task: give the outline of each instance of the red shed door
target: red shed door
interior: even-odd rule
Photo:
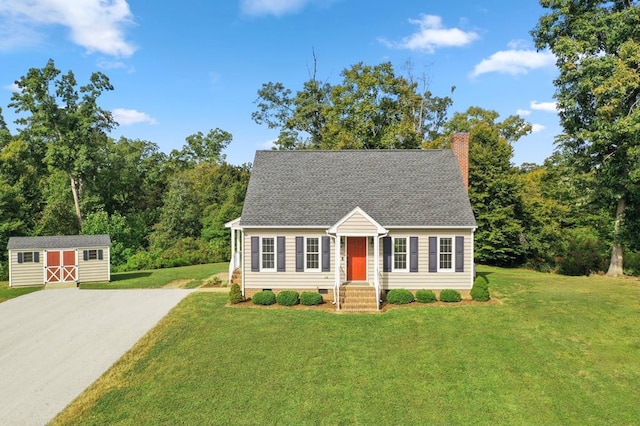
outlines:
[[[48,251],[47,254],[46,281],[51,283],[60,282],[69,282],[76,281],[77,277],[76,254],[75,250],[68,250],[66,251]]]
[[[367,274],[366,267],[367,269],[367,257],[366,255],[367,237],[348,237],[347,242],[347,281],[365,281]]]

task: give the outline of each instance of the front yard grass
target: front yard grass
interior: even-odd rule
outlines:
[[[123,289],[158,288],[168,286],[172,286],[182,288],[196,288],[203,284],[206,279],[216,274],[228,271],[228,263],[216,263],[212,264],[206,264],[163,269],[113,273],[111,277],[112,281],[103,283],[80,283],[80,289]]]
[[[36,291],[41,290],[44,286],[23,287],[11,288],[8,281],[0,281],[0,303],[13,298]]]
[[[398,308],[382,314],[335,314],[307,310],[226,308],[226,295],[196,292],[185,299],[121,360],[55,419],[54,424],[372,424],[640,424],[640,332],[640,281],[597,277],[565,277],[528,271],[479,267],[480,278],[488,280],[492,295],[503,301],[501,305]]]

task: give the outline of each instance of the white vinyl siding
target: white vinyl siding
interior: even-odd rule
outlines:
[[[357,212],[343,222],[337,229],[339,233],[343,234],[362,235],[375,233],[377,229],[375,224],[371,223],[367,218],[360,213]]]
[[[426,289],[439,290],[447,288],[461,290],[467,290],[471,288],[473,281],[473,232],[468,229],[443,229],[431,230],[427,229],[411,230],[402,229],[401,233],[392,229],[389,233],[389,237],[410,235],[418,237],[418,272],[414,273],[401,274],[390,272],[381,272],[380,277],[381,288],[386,289],[399,288],[414,289]],[[429,272],[429,257],[428,253],[429,237],[450,237],[452,241],[452,263],[452,269],[448,271]],[[464,272],[455,272],[455,236],[464,236]],[[383,251],[381,242],[380,247],[380,258],[382,263]],[[369,260],[372,264],[372,256],[369,256]],[[371,254],[373,246],[370,242]],[[373,272],[372,265],[369,270]]]
[[[87,282],[106,282],[110,281],[110,272],[109,257],[110,259],[109,247],[97,248],[99,249],[79,248],[78,251],[78,280],[80,283]],[[84,261],[83,258],[84,250],[88,250],[90,258],[91,256],[90,251],[95,251],[96,255],[96,259],[92,259],[89,261]],[[97,254],[98,250],[102,250],[103,254],[102,260],[98,259]]]
[[[322,237],[326,237],[324,230],[302,229],[244,229],[244,238],[243,245],[245,251],[242,257],[245,289],[260,289],[264,288],[277,289],[307,289],[312,292],[321,289],[332,289],[335,275],[334,262],[334,252],[335,244],[334,240],[330,238],[330,271],[309,273],[301,272],[296,272],[296,237],[318,238],[320,250],[319,262],[321,268],[322,256]],[[263,238],[273,238],[276,242],[278,237],[285,237],[285,272],[267,271],[251,272],[251,236]]]
[[[39,253],[39,262],[26,262],[18,263],[18,252],[24,253],[24,250],[9,250],[10,274],[10,286],[27,286],[40,285],[44,284],[43,257],[42,251],[36,250],[31,250],[32,256],[34,251]]]

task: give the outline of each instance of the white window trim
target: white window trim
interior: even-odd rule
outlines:
[[[304,254],[304,272],[322,272],[322,237],[318,236],[311,236],[309,237],[305,236],[304,239],[303,256]],[[310,237],[318,240],[318,268],[309,268],[307,265],[307,241]]]
[[[456,263],[455,255],[456,251],[455,242],[455,236],[438,236],[437,239],[437,272],[455,272],[455,261]],[[441,264],[440,260],[441,250],[440,251],[441,246],[440,242],[442,238],[451,239],[451,268],[441,268]]]
[[[276,272],[277,262],[277,238],[269,236],[267,237],[260,237],[260,245],[259,249],[260,261],[260,272]],[[264,260],[263,253],[264,255],[263,249],[264,245],[263,242],[265,239],[269,239],[273,240],[273,268],[265,268],[263,264]],[[269,254],[269,252],[266,253]]]
[[[410,268],[410,248],[409,246],[410,242],[410,238],[407,236],[393,236],[392,239],[392,251],[391,256],[392,254],[391,271],[394,272],[409,272]],[[405,239],[405,263],[406,267],[402,269],[395,267],[395,254],[396,256],[395,247],[395,239]]]

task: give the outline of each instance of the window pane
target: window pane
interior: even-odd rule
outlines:
[[[275,269],[275,250],[274,238],[262,238],[262,269]]]
[[[319,269],[319,238],[307,238],[306,243],[306,261],[307,269]]]
[[[406,238],[394,238],[394,269],[402,270],[407,268],[407,242]]]
[[[33,252],[24,252],[23,255],[23,262],[33,262]]]
[[[97,258],[97,250],[89,250],[88,253],[88,260],[96,260]]]
[[[439,257],[440,265],[440,269],[452,269],[453,250],[452,243],[452,238],[440,238],[440,245],[439,243],[440,253]]]

